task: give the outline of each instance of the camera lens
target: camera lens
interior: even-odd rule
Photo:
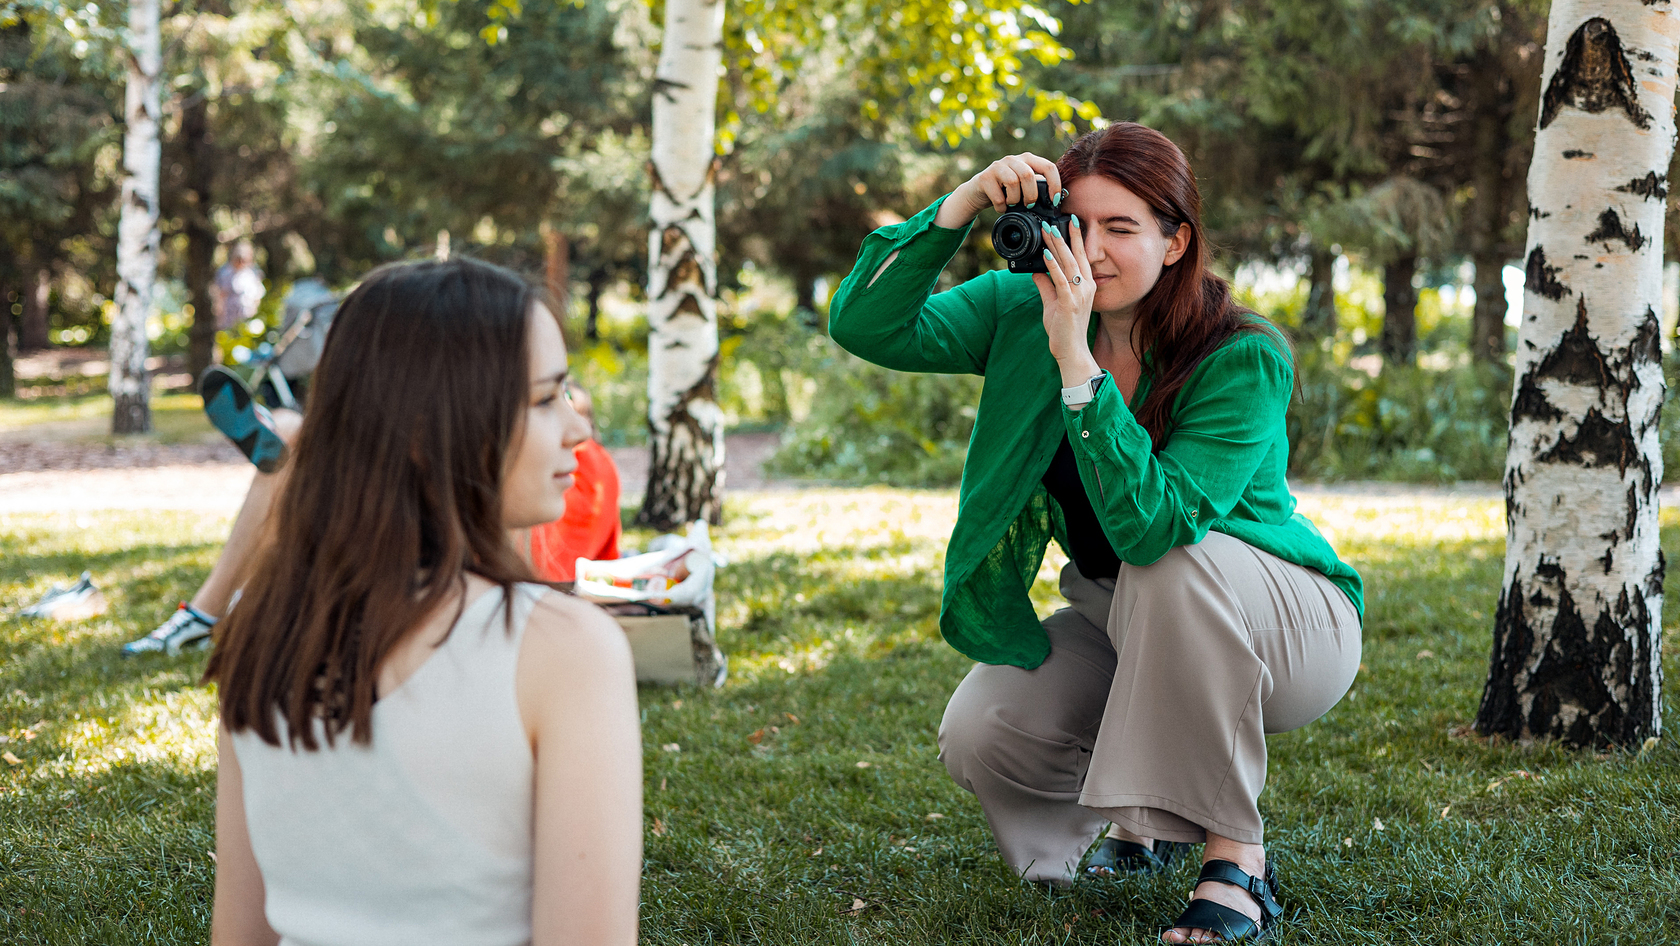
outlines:
[[[1006,259],[1019,259],[1028,255],[1035,249],[1037,240],[1037,225],[1023,214],[1017,213],[1008,213],[999,218],[992,231],[992,242],[997,252]]]

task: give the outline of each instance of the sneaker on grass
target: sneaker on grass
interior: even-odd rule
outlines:
[[[201,649],[209,647],[211,630],[217,620],[183,602],[167,621],[146,636],[126,644],[122,648],[123,656],[134,656],[151,653],[161,653],[171,656],[177,655],[186,647]]]

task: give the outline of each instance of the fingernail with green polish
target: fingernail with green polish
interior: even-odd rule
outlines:
[[[1052,256],[1049,250],[1045,249],[1043,252],[1046,262],[1050,262],[1052,260]]]
[[[1065,189],[1055,195],[1052,199],[1053,206],[1058,207],[1061,201],[1066,194]]]
[[[1074,227],[1079,227],[1081,226],[1079,218],[1075,215],[1071,215],[1071,225]]]

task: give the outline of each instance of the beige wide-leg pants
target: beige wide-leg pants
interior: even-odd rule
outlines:
[[[1177,548],[1145,568],[1123,564],[1116,581],[1088,580],[1070,562],[1061,572],[1061,590],[1070,605],[1042,622],[1053,648],[1044,663],[1031,671],[1004,665],[976,665],[955,690],[939,730],[940,757],[957,783],[978,796],[1005,861],[1026,881],[1070,881],[1086,848],[1109,820],[1142,837],[1201,843],[1209,831],[1245,843],[1263,843],[1263,824],[1256,804],[1267,774],[1265,735],[1295,729],[1321,717],[1343,697],[1357,673],[1361,650],[1361,620],[1345,594],[1315,570],[1292,564],[1221,533],[1209,533],[1200,544]]]

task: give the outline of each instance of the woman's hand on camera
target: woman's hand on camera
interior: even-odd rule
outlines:
[[[1027,152],[998,159],[959,187],[944,201],[935,219],[935,225],[951,229],[965,227],[981,211],[989,207],[1001,212],[1009,205],[1022,203],[1024,193],[1026,200],[1036,200],[1036,177],[1044,176],[1052,199],[1061,193],[1062,187],[1055,162]]]
[[[1063,370],[1064,377],[1075,376],[1070,385],[1086,380],[1098,371],[1087,340],[1095,289],[1090,266],[1084,248],[1084,236],[1079,218],[1075,216],[1070,224],[1071,244],[1055,228],[1044,227],[1046,273],[1032,275],[1042,300],[1044,326],[1049,339],[1049,349]]]

